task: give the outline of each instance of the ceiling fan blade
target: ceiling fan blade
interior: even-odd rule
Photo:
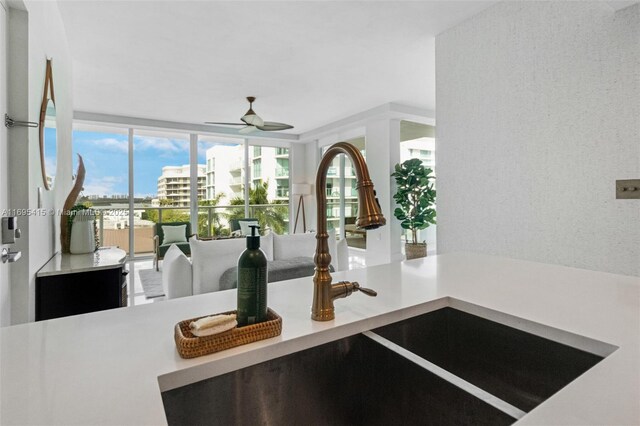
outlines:
[[[232,126],[244,126],[247,124],[243,123],[236,123],[218,122],[205,122],[205,124],[223,125]]]
[[[256,125],[257,128],[264,131],[277,131],[290,129],[294,128],[293,126],[288,124],[275,122],[264,122],[264,124],[262,125]]]
[[[249,125],[239,130],[238,133],[243,134],[249,134],[259,129],[255,126]]]

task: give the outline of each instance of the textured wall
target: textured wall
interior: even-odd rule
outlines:
[[[640,4],[615,12],[604,2],[502,2],[436,37],[438,201],[438,252],[473,251],[631,275],[640,275],[640,200],[615,200],[615,179],[640,178]]]

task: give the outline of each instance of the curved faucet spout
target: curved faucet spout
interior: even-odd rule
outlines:
[[[324,155],[319,165],[316,177],[317,223],[317,246],[314,261],[316,265],[314,279],[314,296],[312,308],[312,320],[325,321],[335,319],[333,300],[340,297],[345,297],[360,289],[359,285],[348,287],[348,291],[344,290],[345,283],[332,284],[332,280],[329,270],[331,259],[328,248],[328,237],[326,219],[326,173],[334,158],[339,154],[345,154],[349,156],[356,171],[358,198],[358,217],[356,221],[356,227],[360,229],[374,229],[386,224],[386,220],[382,214],[369,173],[365,160],[359,150],[354,146],[345,142],[340,142],[331,146]]]

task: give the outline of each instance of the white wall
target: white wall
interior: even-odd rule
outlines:
[[[8,110],[18,119],[26,119],[37,122],[44,85],[46,58],[52,58],[53,74],[57,115],[58,160],[54,190],[44,192],[42,208],[49,210],[61,208],[71,186],[71,146],[72,116],[71,59],[65,33],[56,2],[26,1],[23,3],[11,2],[9,12],[9,76]],[[59,216],[46,214],[19,217],[19,224],[24,234],[15,247],[23,252],[23,257],[12,266],[10,296],[11,324],[27,322],[34,319],[35,297],[35,273],[59,248]],[[39,137],[38,129],[13,129],[9,132],[10,160],[10,207],[16,209],[36,209],[38,188],[44,186],[40,166]]]
[[[465,250],[631,275],[640,275],[640,200],[615,200],[615,179],[640,178],[640,4],[614,12],[606,2],[502,2],[438,36],[436,42],[438,209],[438,251],[442,253]]]
[[[316,156],[317,148],[315,143],[299,144],[301,143],[293,143],[290,148],[290,159],[289,163],[290,179],[291,184],[305,183],[311,185],[312,194],[303,197],[307,231],[316,229],[315,196],[313,194],[315,191],[315,181],[313,180],[315,173],[317,154]],[[293,233],[299,200],[300,195],[291,193],[290,196],[290,233]],[[303,233],[303,223],[302,212],[300,212],[300,216],[298,220],[297,233]]]
[[[366,261],[367,267],[402,260],[401,247],[401,229],[397,220],[393,215],[396,206],[392,196],[395,191],[395,181],[391,176],[395,166],[400,160],[400,120],[383,119],[370,121],[366,125],[366,159],[371,179],[373,181],[382,212],[388,225],[376,229],[367,231],[367,240]]]
[[[7,112],[7,55],[7,45],[8,23],[7,11],[8,7],[4,1],[0,0],[0,77],[0,108],[0,112],[4,111]],[[9,207],[8,201],[9,197],[8,170],[9,163],[8,158],[8,146],[7,142],[8,130],[4,127],[0,127],[0,209],[4,210]],[[8,325],[10,322],[10,289],[9,285],[10,281],[10,276],[9,272],[11,265],[0,263],[0,326]],[[2,244],[2,248],[7,247]]]

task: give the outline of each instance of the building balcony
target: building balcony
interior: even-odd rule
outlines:
[[[235,161],[230,164],[229,169],[230,172],[238,171],[242,170],[244,166],[244,162],[242,161]]]
[[[289,198],[289,189],[287,188],[279,188],[277,189],[276,190],[276,197],[279,198]]]

